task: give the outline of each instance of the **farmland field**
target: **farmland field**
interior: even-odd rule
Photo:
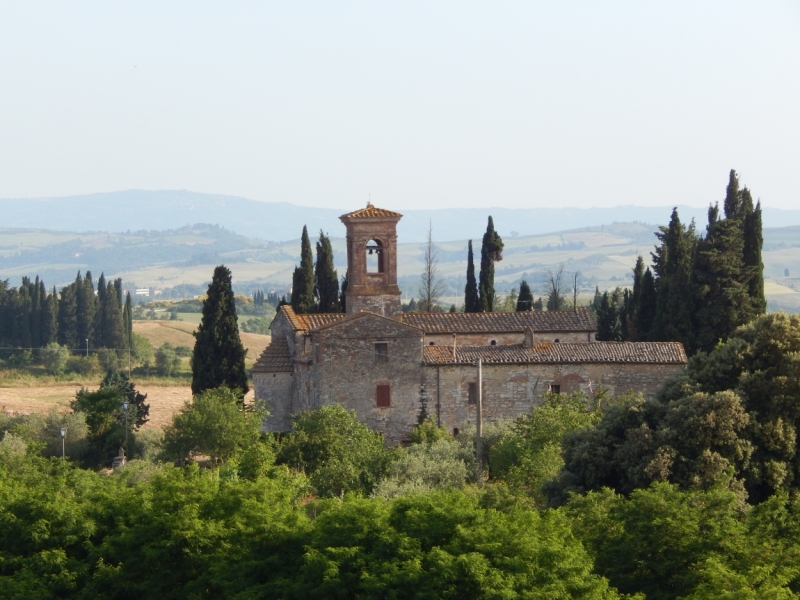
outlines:
[[[0,387],[0,410],[25,414],[35,413],[46,414],[53,410],[69,412],[69,403],[80,388],[97,389],[98,385],[96,381],[88,381],[84,384],[55,384],[44,386],[16,387]],[[148,383],[136,386],[139,392],[147,394],[147,401],[150,405],[150,420],[144,427],[163,427],[170,422],[173,414],[179,410],[185,402],[191,400],[191,390],[189,386],[162,386]],[[253,402],[253,393],[251,390],[246,397],[247,402]]]

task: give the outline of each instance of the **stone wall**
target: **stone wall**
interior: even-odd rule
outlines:
[[[285,372],[277,373],[254,373],[253,380],[255,395],[259,402],[263,402],[271,413],[264,424],[264,429],[268,431],[287,431],[291,429],[291,409],[292,387],[293,378],[291,373]]]
[[[426,411],[422,364],[422,334],[420,330],[389,319],[370,314],[366,315],[321,329],[313,335],[313,364],[309,367],[307,383],[302,375],[295,381],[300,395],[309,394],[312,407],[338,403],[348,409],[355,410],[358,418],[371,428],[382,432],[389,443],[396,444],[406,438],[417,423],[421,412]],[[376,393],[378,384],[389,384],[391,402],[389,407],[378,407]],[[378,360],[375,343],[385,343],[387,347],[386,361]]]
[[[457,334],[457,346],[488,346],[494,341],[499,345],[523,344],[525,335],[523,331],[518,332],[490,333],[471,333]],[[534,343],[547,341],[554,342],[557,338],[560,342],[569,343],[595,342],[594,332],[534,332]],[[453,333],[426,333],[424,340],[425,346],[432,342],[437,345],[453,346]]]
[[[603,387],[614,397],[632,391],[641,393],[647,397],[652,397],[666,380],[683,370],[683,365],[621,364],[530,365],[483,365],[483,404],[484,420],[491,421],[512,418],[530,413],[533,407],[540,405],[545,394],[555,385],[559,386],[561,393],[584,391],[591,394]],[[468,387],[470,382],[476,382],[477,375],[475,366],[427,366],[425,370],[425,380],[430,391],[429,412],[438,418],[438,422],[450,431],[476,419],[475,406],[469,403]]]

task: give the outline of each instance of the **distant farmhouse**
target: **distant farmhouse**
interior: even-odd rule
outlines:
[[[265,424],[270,431],[289,431],[292,414],[335,403],[356,411],[358,419],[384,434],[389,443],[402,443],[420,421],[430,415],[440,425],[453,430],[475,420],[477,389],[476,361],[480,358],[483,366],[483,416],[488,421],[525,415],[542,402],[544,394],[583,391],[592,394],[603,388],[615,396],[633,390],[651,398],[664,381],[684,368],[687,358],[681,343],[595,342],[596,324],[590,309],[504,313],[401,313],[401,292],[397,285],[397,224],[402,215],[371,206],[339,217],[347,229],[348,285],[346,291],[346,313],[297,315],[290,306],[281,306],[271,325],[272,340],[253,368],[255,398],[267,403],[272,413]]]

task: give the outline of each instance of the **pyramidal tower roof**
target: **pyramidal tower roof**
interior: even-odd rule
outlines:
[[[366,219],[371,218],[395,218],[399,219],[403,216],[399,213],[395,212],[386,209],[378,208],[369,203],[368,203],[366,207],[341,216],[340,219],[357,219],[362,218]]]

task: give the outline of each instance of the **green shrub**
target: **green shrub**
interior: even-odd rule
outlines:
[[[55,342],[53,342],[41,349],[40,353],[42,361],[48,373],[54,374],[63,372],[67,364],[69,357],[69,350],[64,346],[62,346]]]
[[[66,371],[83,375],[92,375],[98,373],[100,369],[100,361],[96,355],[91,355],[89,356],[72,356],[67,359],[66,366]]]

